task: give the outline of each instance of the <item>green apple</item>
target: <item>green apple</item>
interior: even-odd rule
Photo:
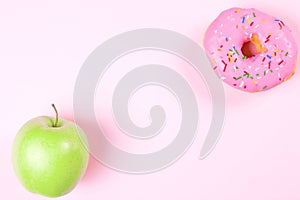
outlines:
[[[58,113],[54,105],[52,105],[56,113],[56,118],[44,116],[35,118],[27,122],[19,131],[14,142],[12,154],[12,159],[14,170],[21,183],[31,192],[50,197],[58,197],[68,193],[75,187],[84,174],[87,167],[89,157],[88,144],[85,134],[76,124],[66,120],[58,119]]]

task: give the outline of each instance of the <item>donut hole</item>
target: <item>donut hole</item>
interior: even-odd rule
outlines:
[[[256,55],[257,51],[256,45],[251,41],[246,41],[248,42],[244,42],[241,49],[242,54],[248,58],[252,57]]]

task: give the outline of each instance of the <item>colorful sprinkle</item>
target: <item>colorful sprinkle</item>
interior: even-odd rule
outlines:
[[[244,84],[244,81],[242,81],[240,85],[241,88]]]
[[[240,77],[235,78],[235,80],[238,80],[242,78],[242,76],[238,76]]]
[[[270,41],[269,38],[270,40],[271,34],[269,34],[266,39],[265,42],[266,43]]]
[[[266,84],[263,88],[264,91],[268,86]]]
[[[234,45],[233,48],[236,54],[239,55],[239,53],[237,49],[236,49]]]
[[[225,73],[227,66],[227,62],[226,64],[224,60],[222,60],[222,62],[224,65],[223,73],[224,71]]]
[[[285,60],[281,60],[278,64],[279,65],[281,65],[284,61]]]
[[[216,60],[214,59],[212,59],[212,64],[215,65],[216,64]]]
[[[286,51],[285,56],[288,56],[289,52],[287,52]]]
[[[255,23],[253,22],[251,22],[250,25],[251,26]]]
[[[242,23],[244,23],[246,18],[245,19],[245,15],[242,19]]]
[[[267,56],[266,54],[267,58],[271,59],[272,57],[271,56],[267,54]]]
[[[256,13],[254,11],[253,16],[254,17],[256,17]]]

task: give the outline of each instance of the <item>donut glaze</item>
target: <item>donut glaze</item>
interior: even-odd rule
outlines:
[[[221,13],[210,26],[205,34],[204,45],[206,52],[211,60],[213,68],[220,78],[228,84],[238,89],[249,92],[255,92],[268,90],[288,79],[294,74],[297,60],[297,55],[298,51],[295,40],[291,33],[290,29],[281,20],[254,9],[231,8]]]

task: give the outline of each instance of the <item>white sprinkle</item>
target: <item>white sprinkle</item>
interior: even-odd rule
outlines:
[[[277,71],[280,69],[278,67],[274,69]]]
[[[239,87],[242,87],[244,85],[244,81],[242,81]]]
[[[249,65],[248,68],[251,69],[253,67]]]
[[[257,28],[259,27],[259,24],[258,24],[254,27]]]
[[[257,71],[261,68],[256,68],[255,71]]]
[[[225,77],[221,77],[221,80],[225,80],[227,78]]]
[[[278,75],[279,79],[281,76],[279,72]]]

